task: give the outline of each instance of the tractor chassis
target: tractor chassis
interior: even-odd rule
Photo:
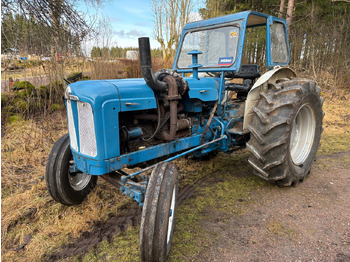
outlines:
[[[178,158],[192,153],[200,149],[203,149],[213,144],[218,144],[218,147],[220,147],[219,142],[227,138],[228,137],[222,133],[220,137],[191,149],[164,160],[133,173],[129,174],[123,171],[124,170],[119,170],[99,176],[104,179],[111,184],[119,189],[123,193],[139,203],[140,206],[143,206],[144,197],[147,189],[148,181],[148,176],[143,173],[154,168],[158,165],[164,163],[170,162]],[[181,140],[176,142],[181,144]],[[214,149],[210,149],[211,152]]]

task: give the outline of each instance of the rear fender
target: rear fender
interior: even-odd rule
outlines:
[[[275,67],[275,68],[267,72],[260,77],[255,83],[248,94],[246,101],[245,108],[243,127],[243,132],[248,134],[248,126],[252,121],[254,112],[253,111],[253,107],[257,105],[260,99],[260,90],[266,88],[269,83],[275,83],[278,79],[285,78],[292,78],[296,77],[296,73],[292,69],[284,67]]]

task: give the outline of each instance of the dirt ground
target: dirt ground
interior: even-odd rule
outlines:
[[[219,233],[219,239],[199,261],[314,261],[350,261],[350,152],[319,157],[312,170],[310,177],[296,187],[288,188],[269,188],[263,187],[261,192],[256,192],[251,195],[259,198],[248,212],[234,218],[223,224],[206,224],[206,226]]]

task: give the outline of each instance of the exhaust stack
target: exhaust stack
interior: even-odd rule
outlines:
[[[157,80],[154,75],[152,71],[152,66],[151,55],[149,39],[148,37],[140,37],[142,38],[138,38],[139,46],[139,52],[141,69],[143,77],[145,80],[147,85],[155,91],[159,91],[161,92],[168,91],[168,85],[164,82]]]

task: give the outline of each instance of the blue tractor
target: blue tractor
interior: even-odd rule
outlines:
[[[139,52],[143,79],[119,79],[82,81],[71,84],[66,88],[65,95],[69,133],[58,140],[51,150],[46,169],[46,184],[52,198],[65,205],[80,204],[96,183],[97,177],[103,178],[119,188],[124,194],[137,201],[143,208],[140,232],[140,255],[142,261],[164,261],[169,253],[174,226],[178,181],[176,167],[169,162],[179,157],[191,154],[198,158],[214,151],[229,152],[245,145],[251,154],[249,161],[256,175],[270,182],[282,186],[291,186],[304,179],[309,172],[316,155],[322,131],[323,103],[319,88],[314,81],[297,78],[295,72],[287,67],[290,59],[286,22],[279,18],[251,11],[238,13],[187,24],[183,30],[172,69],[163,69],[153,75],[151,60],[149,38],[139,38]],[[264,27],[266,31],[266,48],[267,72],[261,75],[258,64],[242,65],[242,57],[247,30],[254,27]],[[133,174],[124,170],[139,167]],[[150,177],[144,173],[153,168]]]

